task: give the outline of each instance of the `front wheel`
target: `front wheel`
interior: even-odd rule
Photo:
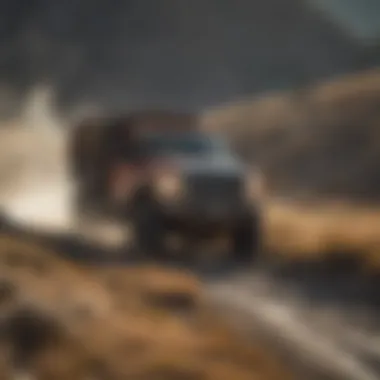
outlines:
[[[258,255],[260,250],[261,230],[260,220],[258,215],[251,215],[237,223],[234,229],[233,234],[233,256],[235,260],[239,263],[250,263],[254,261]]]

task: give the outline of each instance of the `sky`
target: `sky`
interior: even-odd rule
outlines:
[[[309,0],[309,1],[323,10],[325,10],[344,28],[351,33],[362,39],[365,42],[370,42],[371,39],[375,38],[380,39],[380,0]]]

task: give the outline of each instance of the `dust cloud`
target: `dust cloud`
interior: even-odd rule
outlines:
[[[9,122],[0,129],[1,152],[0,163],[0,207],[12,220],[23,225],[44,230],[70,230],[71,216],[70,202],[72,191],[72,183],[68,172],[65,158],[67,138],[68,134],[63,121],[56,117],[51,101],[52,95],[48,88],[37,88],[30,93],[20,117]]]

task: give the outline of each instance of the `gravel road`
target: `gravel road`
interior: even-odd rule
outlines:
[[[258,334],[267,338],[276,349],[304,376],[314,379],[359,380],[374,380],[380,378],[380,325],[378,321],[377,299],[373,291],[376,284],[374,279],[358,279],[356,275],[348,270],[334,273],[328,268],[320,269],[317,274],[314,268],[292,268],[286,274],[284,269],[279,270],[266,266],[246,272],[207,282],[207,293],[211,300],[232,323],[245,334]]]

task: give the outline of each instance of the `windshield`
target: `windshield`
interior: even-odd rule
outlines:
[[[154,134],[145,137],[143,143],[144,149],[148,154],[159,155],[163,154],[167,155],[184,154],[206,154],[215,153],[221,150],[226,150],[227,148],[222,139],[216,138],[213,136],[203,135],[196,133],[183,133],[179,134]]]

